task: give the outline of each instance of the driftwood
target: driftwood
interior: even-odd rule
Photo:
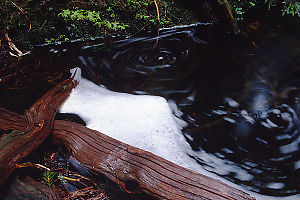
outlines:
[[[55,109],[63,100],[67,96],[61,97],[59,90],[56,90],[57,96],[55,92],[50,93],[56,97],[48,99],[43,97],[44,100],[39,100],[26,114],[29,121],[23,116],[9,111],[5,109],[0,108],[0,129],[7,130],[14,129],[13,133],[5,133],[1,136],[0,145],[0,160],[1,164],[0,171],[0,175],[12,171],[18,161],[32,150],[52,131],[52,135],[54,143],[63,143],[70,151],[73,157],[79,161],[86,167],[92,170],[100,172],[104,174],[114,181],[124,189],[129,192],[143,191],[152,195],[160,199],[234,199],[238,200],[243,199],[254,199],[249,195],[237,189],[227,185],[219,181],[200,174],[179,166],[149,152],[134,147],[121,142],[94,130],[73,122],[55,120],[53,130],[51,127],[53,120]],[[21,143],[28,148],[28,143],[35,147],[30,147],[30,151],[18,144],[18,149],[11,147],[3,138],[7,138],[11,141],[14,141],[16,132],[21,137],[24,131],[29,135],[42,135],[31,137],[22,137],[26,142]],[[74,87],[75,83],[69,81],[59,85],[68,91]],[[18,150],[18,153],[2,153],[3,149]],[[2,184],[6,178],[0,177]],[[3,166],[3,162],[12,164]],[[43,113],[47,107],[48,111]],[[67,89],[63,86],[67,84]],[[66,96],[68,92],[63,92]],[[31,129],[31,134],[27,133]],[[10,155],[3,158],[6,154]],[[50,104],[49,100],[54,102]],[[46,107],[38,105],[44,105],[45,103]],[[53,111],[49,114],[49,110]]]
[[[125,190],[132,192],[135,190],[141,190],[161,199],[235,199],[241,200],[244,199],[254,199],[247,194],[239,190],[229,186],[219,181],[200,174],[179,166],[173,163],[151,153],[126,144],[119,141],[94,130],[89,129],[82,125],[71,122],[57,120],[54,125],[53,132],[53,138],[57,141],[64,143],[71,152],[74,157],[89,168],[102,173],[106,175],[121,186]],[[127,184],[135,185],[127,188]]]
[[[26,111],[25,120],[26,118],[26,123],[19,128],[14,127],[10,127],[14,130],[10,133],[3,134],[0,138],[0,185],[2,185],[6,179],[12,172],[16,168],[16,164],[20,161],[30,153],[43,142],[46,138],[51,132],[53,125],[54,118],[58,108],[66,99],[76,84],[72,79],[69,79],[64,81],[59,84],[54,88],[48,92],[33,105],[30,109]],[[15,113],[15,117],[10,119],[12,121],[1,124],[0,128],[8,130],[7,129],[8,124],[15,124],[12,122],[18,122],[13,126],[18,126],[20,116]],[[0,113],[5,115],[5,113],[2,109]],[[9,113],[10,114],[14,115],[13,113]]]

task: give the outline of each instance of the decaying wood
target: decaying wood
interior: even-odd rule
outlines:
[[[54,117],[57,111],[60,106],[66,99],[72,90],[77,84],[71,79],[63,81],[54,88],[48,92],[41,98],[28,110],[27,109],[25,116],[26,122],[24,125],[24,119],[20,120],[21,116],[17,114],[10,112],[5,113],[3,109],[0,110],[2,115],[11,116],[10,121],[1,123],[1,128],[5,130],[9,129],[13,129],[14,131],[1,135],[0,140],[0,187],[11,173],[15,168],[17,163],[31,152],[38,146],[42,143],[51,132],[53,125]],[[9,128],[11,124],[15,124],[13,126]]]
[[[30,199],[35,200],[33,199],[39,200],[37,199],[50,200],[57,200],[61,199],[58,195],[58,194],[53,191],[50,187],[45,185],[41,182],[38,182],[27,176],[24,180],[17,176],[16,176],[10,185],[6,192],[6,194],[2,194],[2,198],[5,199],[10,199],[19,200]]]
[[[126,190],[126,184],[132,182],[136,182],[136,190],[142,190],[155,196],[162,199],[240,199],[254,199],[247,194],[239,190],[229,186],[219,181],[200,174],[179,166],[173,163],[151,153],[134,147],[121,142],[94,130],[89,129],[84,126],[71,122],[56,120],[53,130],[53,138],[57,141],[64,143],[71,152],[74,157],[86,166],[96,171],[103,173],[119,184],[122,188]]]
[[[218,3],[221,5],[223,5],[225,10],[224,11],[226,15],[227,13],[228,21],[229,21],[233,28],[233,30],[235,34],[239,34],[240,33],[240,29],[238,24],[233,15],[232,10],[230,4],[227,0],[218,0]]]
[[[85,166],[93,170],[103,173],[121,186],[125,190],[129,192],[144,191],[151,194],[159,199],[234,199],[238,200],[243,199],[254,199],[249,195],[239,190],[229,186],[219,181],[197,173],[179,166],[153,154],[131,146],[114,139],[99,132],[73,122],[55,120],[53,130],[53,141],[65,144],[75,158]],[[1,108],[0,119],[0,128],[5,129],[10,129],[23,130],[26,123],[25,118]],[[19,120],[12,120],[16,118]]]
[[[17,113],[15,113],[3,108],[0,108],[0,128],[4,130],[12,130],[20,132],[24,132],[25,131],[27,126],[27,122],[25,116]]]

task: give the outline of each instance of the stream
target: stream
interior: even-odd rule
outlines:
[[[162,29],[159,36],[148,32],[142,32],[129,38],[112,38],[105,40],[101,38],[88,41],[78,41],[36,46],[16,64],[16,72],[1,75],[0,90],[0,105],[14,111],[21,112],[26,109],[47,90],[60,80],[69,76],[68,70],[75,67],[81,67],[83,77],[99,85],[103,85],[110,90],[133,94],[145,94],[161,96],[167,99],[170,105],[178,107],[178,113],[173,113],[189,124],[182,131],[185,138],[191,146],[193,151],[192,157],[197,161],[200,167],[247,189],[264,195],[280,197],[295,195],[294,198],[300,198],[300,55],[300,32],[294,30],[289,32],[287,27],[272,26],[269,30],[263,29],[259,36],[252,40],[243,36],[220,32],[214,25],[207,23],[200,23],[193,25]]]

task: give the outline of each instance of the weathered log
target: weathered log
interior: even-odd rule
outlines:
[[[53,138],[57,141],[63,142],[71,152],[74,157],[89,168],[104,174],[116,182],[125,190],[127,189],[127,183],[135,183],[136,188],[131,188],[130,192],[135,189],[149,193],[161,199],[240,199],[254,199],[247,194],[237,189],[227,185],[219,181],[184,168],[151,153],[135,147],[128,145],[99,132],[88,128],[79,124],[71,122],[56,120],[53,132]]]
[[[17,113],[15,113],[3,108],[0,108],[0,128],[4,130],[11,130],[20,132],[24,132],[26,129],[28,124],[26,119],[25,116]]]
[[[50,187],[45,185],[41,182],[38,182],[29,177],[27,177],[24,179],[17,176],[16,176],[10,185],[5,192],[5,194],[1,194],[0,197],[2,199],[7,199],[22,200],[26,199],[37,200],[42,200],[40,199],[47,200],[57,200],[61,199],[58,194],[53,191]]]
[[[249,195],[237,189],[227,185],[219,181],[197,173],[179,166],[153,154],[131,146],[114,139],[99,132],[73,122],[56,120],[54,124],[53,133],[53,137],[54,141],[65,144],[75,158],[85,166],[93,170],[103,173],[121,186],[125,190],[129,192],[144,191],[160,199],[254,199]],[[0,128],[23,130],[26,120],[17,114],[18,121],[11,120],[16,116],[14,113],[1,109],[0,118]],[[130,188],[127,184],[131,184]]]
[[[31,152],[38,146],[42,143],[51,132],[53,125],[54,117],[57,111],[60,106],[66,99],[69,95],[71,91],[77,84],[71,79],[63,81],[54,88],[48,92],[33,105],[30,109],[26,111],[26,124],[24,124],[24,119],[20,121],[21,116],[12,112],[6,113],[3,112],[3,109],[0,110],[2,115],[10,116],[12,115],[16,116],[9,119],[12,121],[4,122],[2,123],[3,129],[7,129],[10,125],[15,124],[9,128],[14,130],[13,132],[1,135],[0,140],[0,187],[11,173],[15,168],[17,163]]]

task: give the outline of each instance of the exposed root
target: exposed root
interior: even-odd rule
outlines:
[[[5,33],[5,38],[11,51],[9,51],[9,53],[11,56],[20,57],[27,54],[29,53],[24,53],[18,49],[9,37],[7,33]]]

